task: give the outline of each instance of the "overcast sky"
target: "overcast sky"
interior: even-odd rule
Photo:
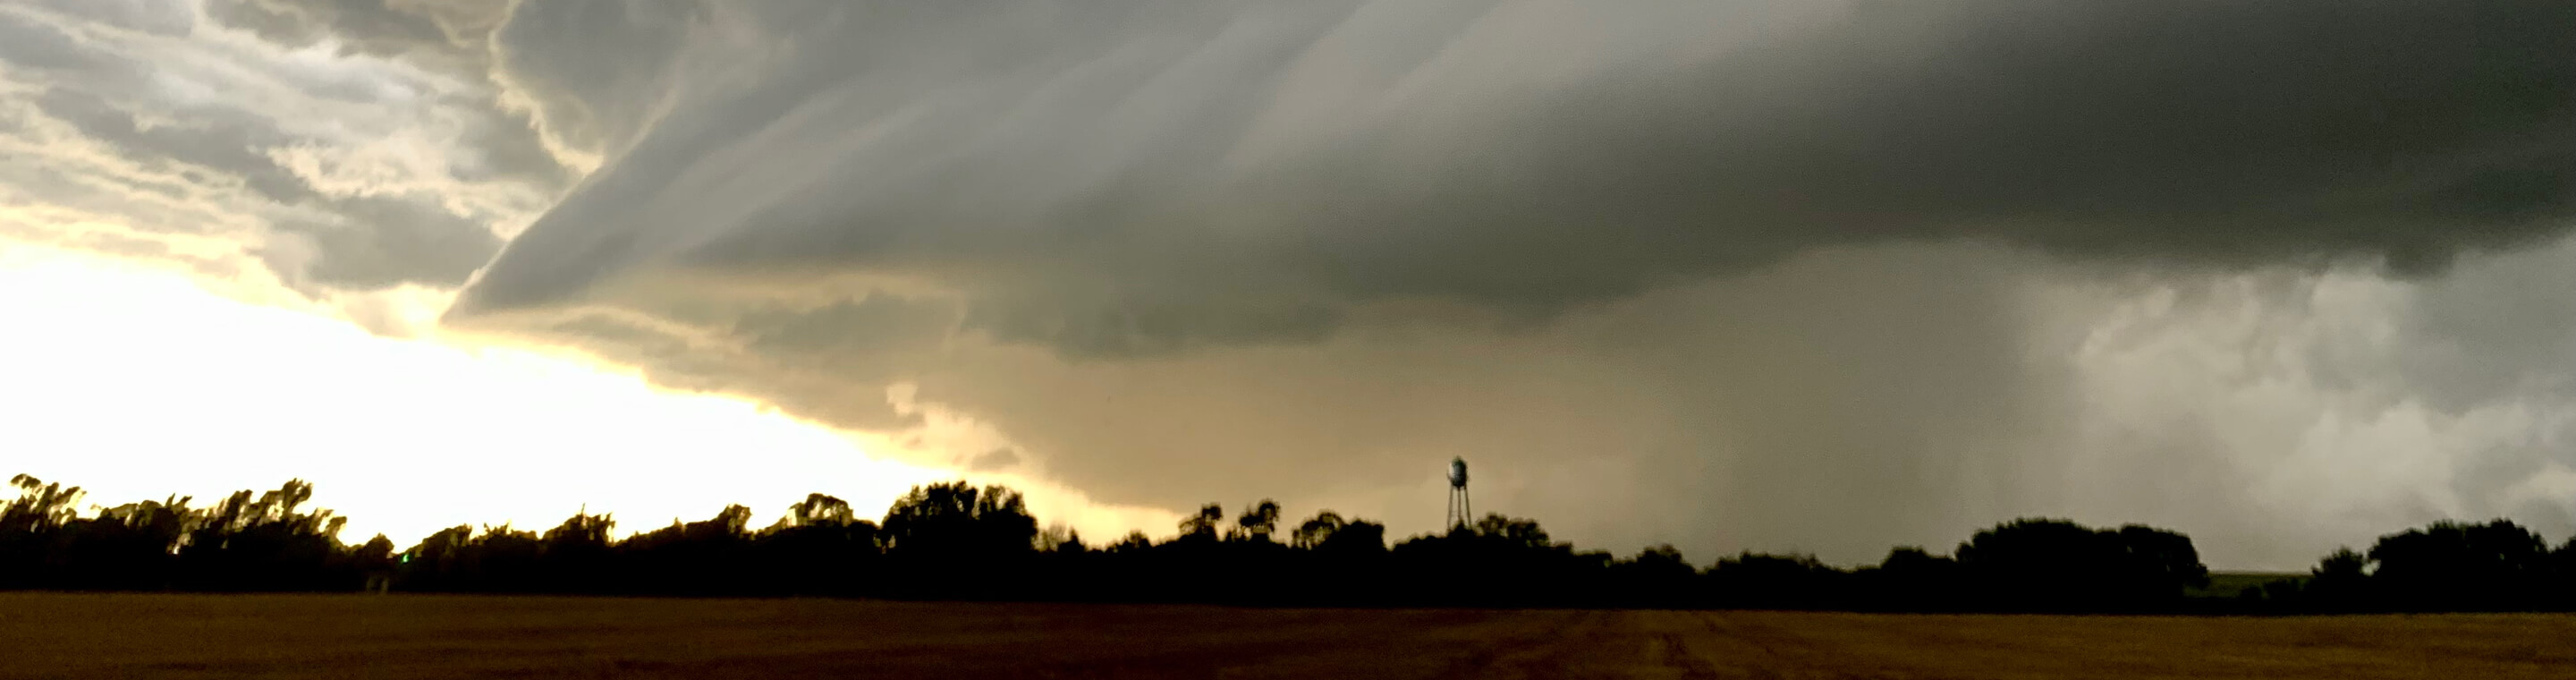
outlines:
[[[0,468],[91,486],[102,503],[313,478],[324,502],[405,543],[445,522],[554,522],[586,503],[638,529],[741,501],[768,512],[814,490],[873,504],[912,483],[958,473],[1023,486],[1085,534],[1170,529],[1172,511],[1275,497],[1297,516],[1326,506],[1420,533],[1439,524],[1443,464],[1469,459],[1478,509],[1540,519],[1558,538],[1623,553],[1667,541],[1702,562],[1739,550],[1812,552],[1833,563],[1873,562],[1894,544],[1946,549],[1978,527],[2029,514],[2186,531],[2214,567],[2296,569],[2333,548],[2436,519],[2511,517],[2560,540],[2576,530],[2576,37],[2569,3],[1521,2],[1423,0],[1016,2],[569,0],[6,0],[0,12]]]

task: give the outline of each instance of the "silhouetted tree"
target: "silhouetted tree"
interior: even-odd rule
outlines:
[[[950,555],[981,557],[1030,552],[1038,528],[1019,493],[997,485],[980,489],[962,482],[916,486],[890,508],[883,523],[884,537],[891,554]]]
[[[2370,602],[2369,562],[2366,556],[2349,548],[2338,548],[2335,552],[2324,558],[2313,568],[2305,582],[2283,580],[2265,584],[2263,599],[2270,603],[2321,611],[2352,611],[2373,606]]]
[[[1607,573],[1610,585],[1609,596],[1614,602],[1629,606],[1665,606],[1689,604],[1685,601],[1676,599],[1676,594],[1687,594],[1692,592],[1699,573],[1677,549],[1668,544],[1661,544],[1641,550],[1635,557],[1610,563]]]
[[[1967,602],[1963,592],[1962,572],[1957,561],[1945,556],[1934,555],[1919,547],[1903,546],[1892,549],[1875,568],[1864,568],[1853,575],[1855,584],[1861,590],[1856,595],[1868,608],[1899,611],[1948,611],[1962,608]]]
[[[474,532],[467,524],[436,531],[398,556],[397,584],[400,589],[435,592],[449,592],[477,589],[479,579],[473,564],[472,540]]]
[[[1179,535],[1178,540],[1196,540],[1213,541],[1218,538],[1218,529],[1223,521],[1225,514],[1222,504],[1210,503],[1203,506],[1197,514],[1184,517],[1178,524]]]
[[[66,489],[59,483],[46,483],[32,476],[21,474],[12,477],[9,484],[18,491],[18,496],[0,509],[0,587],[11,588],[36,587],[56,582],[66,565],[63,525],[78,514],[73,506],[82,493],[78,487]]]
[[[63,570],[54,581],[54,586],[84,589],[163,590],[177,588],[178,563],[174,552],[195,524],[195,515],[187,506],[190,499],[173,496],[162,502],[145,501],[102,510],[97,517],[85,520],[74,518],[65,523],[61,545]]]
[[[1033,540],[1033,547],[1043,552],[1053,552],[1059,549],[1067,541],[1073,538],[1074,532],[1070,527],[1060,522],[1046,524],[1038,533]]]
[[[479,591],[514,593],[540,592],[548,585],[546,575],[541,570],[543,566],[543,549],[539,534],[517,529],[506,523],[498,526],[487,526],[472,541]]]
[[[378,534],[350,552],[350,563],[362,578],[362,591],[381,593],[390,590],[397,563],[395,555],[397,548],[391,540],[382,534]]]
[[[1592,595],[1583,584],[1609,565],[1608,554],[1577,555],[1569,545],[1551,543],[1548,535],[1535,521],[1490,514],[1471,525],[1453,528],[1444,534],[1416,536],[1394,546],[1388,557],[1403,570],[1394,588],[1419,594],[1425,603],[1512,606],[1552,606],[1576,603]],[[1346,526],[1335,538],[1353,531]]]
[[[766,575],[763,594],[850,595],[868,592],[867,580],[876,577],[884,534],[876,523],[856,518],[848,503],[836,497],[817,493],[792,506],[777,526],[764,530],[757,538],[758,571]]]
[[[1315,549],[1323,553],[1347,555],[1384,553],[1387,549],[1384,525],[1366,520],[1354,520],[1328,533],[1315,545]]]
[[[1002,575],[1018,567],[1034,553],[1038,524],[1026,510],[1021,493],[999,486],[977,488],[963,481],[915,487],[889,509],[882,527],[888,553],[905,571],[900,590],[911,593],[980,598],[1005,596],[1012,584]]]
[[[1303,549],[1311,549],[1320,545],[1335,532],[1344,526],[1344,519],[1334,511],[1324,510],[1301,524],[1292,532],[1291,543],[1292,547]]]
[[[846,501],[836,497],[813,492],[801,503],[790,506],[790,511],[786,519],[791,520],[793,526],[845,526],[854,522],[854,513]]]
[[[1072,553],[1077,554],[1086,552],[1090,549],[1084,542],[1077,530],[1068,529],[1061,540],[1055,543],[1051,550],[1060,553]]]
[[[1489,514],[1474,523],[1471,530],[1475,536],[1498,541],[1514,546],[1530,548],[1545,548],[1551,545],[1549,535],[1533,520],[1508,517],[1498,514]]]
[[[238,491],[199,517],[177,549],[181,587],[194,590],[267,591],[329,589],[355,589],[361,576],[342,559],[345,548],[335,538],[346,521],[327,510],[298,511],[312,496],[312,486],[300,480],[290,480],[278,489],[252,497],[250,491]]]
[[[1979,600],[2005,609],[2032,611],[2087,611],[2167,608],[2178,605],[2186,588],[2205,584],[2207,574],[2188,538],[2177,533],[2136,525],[2100,532],[2063,519],[2021,519],[1979,532],[1957,549],[1957,559],[1980,591]]]
[[[608,515],[590,515],[585,508],[539,536],[538,551],[544,565],[540,583],[551,592],[586,593],[614,592],[620,586],[615,569],[614,547],[611,532],[616,522]]]
[[[0,530],[16,534],[34,533],[62,526],[77,515],[75,505],[84,492],[80,487],[65,488],[58,482],[49,484],[29,475],[19,474],[12,477],[11,484],[21,495],[0,509]]]
[[[2510,521],[2496,520],[2482,524],[2444,522],[2381,537],[2366,555],[2377,565],[2370,578],[2375,592],[2391,606],[2409,610],[2506,610],[2531,608],[2549,574],[2547,545],[2539,536]]]
[[[1710,601],[1718,606],[1765,609],[1829,609],[1847,607],[1849,594],[1846,587],[1850,575],[1820,562],[1809,554],[1773,555],[1747,552],[1734,557],[1719,560],[1707,573]]]
[[[617,546],[618,558],[624,565],[625,588],[692,596],[738,594],[744,589],[737,586],[758,571],[744,559],[753,538],[747,529],[750,510],[742,505],[729,505],[708,520],[682,523],[675,520],[672,525],[633,536]]]
[[[1264,499],[1247,508],[1237,521],[1238,528],[1242,535],[1249,540],[1260,542],[1270,542],[1280,516],[1281,509],[1277,503],[1269,499]]]
[[[2536,595],[2541,601],[2539,608],[2557,611],[2576,609],[2576,537],[2572,537],[2551,552],[2546,559],[2544,584]]]

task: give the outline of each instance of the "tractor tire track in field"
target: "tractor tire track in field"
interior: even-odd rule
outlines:
[[[1824,653],[1784,632],[1740,622],[1725,613],[1698,611],[1686,613],[1706,632],[1696,638],[1707,642],[1707,656],[1725,660],[1734,676],[1767,680],[1786,678],[1847,678],[1855,676],[1826,669],[1816,664],[1832,661],[1835,655]],[[1678,617],[1685,613],[1673,612]]]
[[[1699,611],[1691,614],[1712,639],[1723,639],[1739,646],[1750,678],[1805,678],[1824,679],[1981,677],[1976,674],[1964,675],[1923,663],[1920,655],[1888,655],[1883,649],[1853,645],[1849,632],[1875,628],[1868,623],[1890,620],[1886,614],[1855,621],[1834,621],[1840,614],[1825,613],[1754,611]],[[1987,647],[2011,641],[2007,639],[1954,639],[1941,643],[1927,643],[1918,648],[1928,654],[1954,657],[1965,646]],[[1804,619],[1808,624],[1786,628],[1779,623]],[[1918,616],[1917,621],[1938,621]]]
[[[1600,611],[1556,612],[1546,630],[1537,634],[1515,636],[1481,647],[1437,677],[1451,679],[1496,678],[1551,678],[1568,676],[1567,657],[1577,650],[1577,642],[1600,636],[1604,631],[1603,621],[1616,613]]]
[[[1655,655],[1657,663],[1676,672],[1678,677],[1694,680],[1720,678],[1716,665],[1692,652],[1686,642],[1686,638],[1679,633],[1666,632],[1659,636]]]

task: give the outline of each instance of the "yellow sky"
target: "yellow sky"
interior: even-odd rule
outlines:
[[[210,292],[181,274],[76,253],[0,243],[0,464],[0,476],[23,473],[87,487],[89,503],[114,504],[178,493],[207,502],[235,489],[268,489],[297,476],[317,484],[316,502],[351,518],[344,541],[384,533],[405,545],[443,526],[508,522],[541,531],[583,507],[616,514],[621,533],[709,517],[729,501],[750,505],[763,525],[809,491],[836,494],[871,516],[910,485],[958,476],[922,461],[940,460],[933,452],[908,451],[884,437],[835,431],[725,396],[671,393],[648,386],[636,375],[568,356],[373,335],[344,319],[242,302]],[[1169,511],[1096,506],[1075,492],[1026,478],[982,476],[1027,491],[1042,521],[1064,521],[1098,543],[1134,527],[1169,532]]]

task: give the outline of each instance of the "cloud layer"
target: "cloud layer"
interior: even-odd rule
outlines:
[[[2376,256],[2407,272],[2436,269],[2460,250],[2527,242],[2563,224],[2570,206],[2576,39],[2552,29],[2568,10],[2547,4],[2345,10],[2326,3],[2120,10],[2037,3],[1668,5],[1651,10],[1485,3],[1130,4],[1072,12],[1038,2],[930,9],[827,3],[622,12],[583,35],[666,37],[639,51],[547,36],[510,67],[581,87],[532,88],[547,109],[592,112],[567,129],[612,160],[511,247],[464,300],[463,313],[578,300],[625,277],[677,272],[857,271],[963,297],[979,330],[1080,356],[1148,353],[1199,344],[1312,340],[1355,303],[1422,297],[1545,311],[1625,296],[1681,278],[1740,271],[1814,248],[1895,239],[1988,238],[2076,253],[2238,263]]]
[[[193,253],[212,266],[261,269],[308,297],[323,298],[403,287],[453,290],[483,265],[502,246],[501,234],[524,225],[566,186],[571,176],[542,148],[527,121],[497,104],[502,92],[476,67],[384,58],[402,50],[367,47],[317,25],[283,46],[252,37],[286,30],[274,22],[248,35],[232,27],[248,4],[135,0],[120,2],[41,2],[0,9],[0,107],[16,122],[1,139],[26,166],[12,167],[13,204],[33,209],[13,216],[13,230],[41,241],[75,245],[104,242]],[[450,43],[450,54],[473,53]]]

